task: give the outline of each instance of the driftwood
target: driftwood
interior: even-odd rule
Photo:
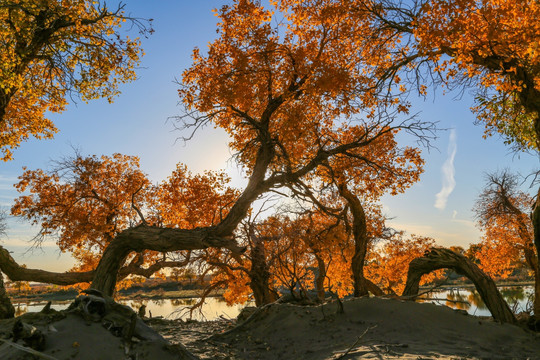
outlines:
[[[516,319],[510,308],[498,290],[493,280],[486,274],[475,264],[464,256],[445,248],[433,248],[422,257],[414,259],[409,266],[406,285],[402,296],[413,298],[418,294],[420,281],[422,276],[436,270],[446,268],[454,270],[455,272],[468,278],[473,282],[482,299],[496,321],[507,323],[516,323]]]

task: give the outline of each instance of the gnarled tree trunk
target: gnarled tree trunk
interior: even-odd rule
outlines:
[[[15,310],[7,294],[4,284],[3,277],[2,273],[0,273],[0,319],[14,318]]]
[[[320,256],[318,252],[314,252],[315,259],[317,260],[317,267],[318,271],[315,280],[315,286],[317,293],[317,298],[320,302],[324,302],[325,298],[324,280],[325,280],[327,270],[326,265],[323,258]]]
[[[125,230],[116,237],[105,250],[101,259],[95,271],[91,287],[102,292],[104,295],[112,296],[118,279],[119,270],[124,263],[128,255],[132,252],[141,252],[145,250],[152,250],[162,252],[203,249],[213,246],[218,246],[231,249],[232,251],[239,252],[241,250],[233,239],[229,237],[223,237],[214,235],[213,228],[198,228],[190,230],[169,228],[162,228],[154,226],[140,225],[139,226]]]
[[[535,282],[534,283],[534,290],[533,311],[536,318],[540,318],[537,316],[540,315],[540,269],[539,265],[538,258],[534,249],[534,243],[533,246],[524,248],[525,259],[530,268],[533,270],[533,274]]]
[[[536,266],[535,277],[535,289],[534,296],[533,309],[534,315],[536,319],[540,319],[540,267],[539,263],[540,253],[540,188],[539,188],[536,201],[531,216],[534,234],[534,244],[536,251]],[[540,120],[535,123],[538,126],[540,126]],[[540,134],[536,134],[538,135],[538,141],[540,141]]]
[[[272,144],[269,140],[265,145],[261,146],[250,178],[246,187],[225,218],[218,225],[202,228],[188,229],[164,228],[142,224],[136,227],[125,230],[112,240],[105,250],[96,270],[91,287],[109,296],[113,295],[116,284],[118,271],[131,251],[140,252],[146,250],[152,250],[162,252],[203,249],[210,247],[228,248],[235,253],[239,253],[243,251],[236,243],[232,235],[234,230],[247,213],[251,205],[259,195],[267,191],[274,183],[265,181],[265,177],[268,166],[274,154]]]
[[[493,280],[486,274],[475,264],[464,256],[444,248],[433,248],[422,257],[414,259],[410,264],[407,276],[407,280],[403,295],[404,296],[410,297],[418,294],[420,280],[422,276],[436,270],[446,268],[451,269],[459,274],[467,277],[473,282],[482,299],[490,311],[494,319],[501,322],[510,323],[515,323],[516,320],[508,305],[498,290]]]
[[[84,282],[89,283],[94,277],[95,271],[75,272],[67,272],[61,273],[23,267],[17,263],[6,249],[0,246],[0,271],[7,275],[11,281],[30,281],[60,285],[66,286]],[[161,260],[151,265],[146,268],[142,268],[135,260],[121,268],[118,274],[118,279],[120,280],[132,274],[147,277],[149,277],[156,272],[166,267],[179,267],[187,265],[188,261],[169,261]],[[2,291],[0,288],[0,297],[2,297]]]
[[[385,295],[384,291],[378,286],[374,283],[368,279],[364,277],[363,279],[364,287],[371,293],[376,296],[381,296]]]
[[[277,300],[277,293],[272,288],[270,284],[270,274],[266,260],[266,257],[264,243],[262,239],[252,235],[253,247],[251,254],[251,267],[249,272],[250,282],[250,287],[253,291],[255,302],[257,307],[271,303]]]
[[[354,297],[368,296],[367,282],[364,276],[364,265],[367,249],[369,239],[368,238],[366,220],[365,214],[360,200],[347,188],[346,184],[343,183],[339,185],[339,190],[341,195],[347,202],[353,217],[353,224],[352,229],[354,240],[355,250],[352,258],[351,267],[354,286]]]

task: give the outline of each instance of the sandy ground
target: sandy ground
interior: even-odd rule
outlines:
[[[108,302],[94,295],[90,301],[75,303],[72,309],[57,311],[50,309],[37,313],[26,313],[14,319],[0,320],[0,359],[5,360],[39,359],[58,360],[70,359],[85,360],[133,360],[156,359],[162,360],[195,359],[180,345],[172,345],[158,333],[147,325],[128,307],[117,304],[112,301]],[[85,295],[78,298],[90,298]]]
[[[273,304],[258,312],[242,325],[233,328],[234,324],[228,321],[199,323],[166,322],[161,324],[151,323],[167,338],[173,342],[182,341],[190,351],[205,359],[333,359],[540,359],[540,334],[533,333],[513,325],[495,323],[490,320],[467,315],[447,307],[388,299],[371,298],[344,301],[344,313],[340,314],[336,303],[310,307],[287,304]]]
[[[514,325],[502,324],[472,316],[441,306],[378,298],[350,299],[343,302],[344,313],[340,313],[336,302],[318,306],[301,306],[290,304],[272,304],[244,317],[245,321],[226,320],[206,322],[154,319],[138,322],[138,333],[143,334],[142,339],[133,339],[126,351],[126,341],[123,336],[102,325],[112,317],[107,315],[98,321],[86,319],[76,312],[53,312],[46,314],[26,314],[21,317],[25,322],[30,323],[44,332],[46,344],[41,353],[55,359],[153,359],[164,360],[196,358],[175,344],[184,344],[191,353],[201,359],[259,359],[263,360],[286,359],[334,360],[343,359],[540,359],[540,334],[530,332]],[[39,359],[4,342],[0,347],[0,359]],[[0,339],[14,340],[9,336],[15,319],[0,321]],[[114,318],[120,326],[124,315]],[[17,345],[24,345],[20,339]]]

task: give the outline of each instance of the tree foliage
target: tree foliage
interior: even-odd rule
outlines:
[[[110,101],[119,93],[119,84],[136,79],[134,69],[139,64],[142,53],[139,40],[123,35],[120,31],[121,25],[127,21],[136,26],[143,34],[149,32],[145,21],[125,16],[123,5],[111,10],[104,2],[84,0],[2,0],[0,4],[0,41],[2,48],[0,55],[0,146],[3,161],[12,159],[12,150],[29,137],[51,138],[57,130],[51,120],[46,117],[46,112],[60,112],[64,110],[70,97],[78,97],[84,101],[105,97]]]
[[[285,186],[300,188],[313,181],[315,171],[336,161],[346,163],[348,158],[356,166],[365,165],[367,175],[392,166],[393,157],[397,157],[399,171],[383,176],[380,184],[373,187],[372,192],[400,192],[416,180],[421,163],[418,150],[396,147],[394,137],[399,130],[409,131],[420,140],[428,140],[434,125],[398,116],[408,112],[407,104],[396,97],[378,95],[377,82],[371,69],[378,70],[367,53],[356,51],[363,48],[379,55],[378,60],[396,46],[390,43],[378,42],[377,49],[369,48],[366,29],[347,19],[347,13],[340,10],[324,12],[312,22],[297,21],[290,15],[298,10],[285,2],[273,4],[273,10],[264,10],[257,2],[240,0],[219,10],[218,38],[212,42],[206,52],[195,50],[193,65],[184,72],[180,92],[187,113],[182,118],[186,125],[197,128],[209,123],[224,128],[232,137],[231,148],[237,152],[236,157],[244,166],[249,179],[245,190],[236,196],[232,193],[220,203],[210,197],[205,199],[224,206],[225,210],[209,207],[209,220],[191,219],[184,223],[166,210],[138,226],[121,230],[105,248],[95,274],[94,287],[107,293],[113,292],[117,273],[131,252],[154,251],[204,250],[213,247],[241,250],[231,237],[237,226],[248,213],[252,203],[265,192]],[[202,214],[185,204],[179,204],[178,211],[191,211],[196,218]],[[189,199],[194,197],[176,189],[180,198]],[[373,167],[372,156],[379,157],[383,163]],[[151,195],[157,199],[161,196],[158,192]],[[373,183],[366,179],[366,187]]]
[[[401,294],[403,292],[407,278],[407,272],[410,262],[414,259],[423,256],[426,251],[435,246],[435,240],[431,238],[414,235],[414,234],[407,238],[401,233],[397,233],[378,247],[377,249],[371,252],[367,260],[366,272],[368,277],[379,286],[387,293]],[[421,284],[429,283],[441,277],[442,273],[438,271],[423,276]]]
[[[13,215],[28,219],[35,225],[41,226],[36,240],[41,240],[48,235],[57,236],[57,243],[61,251],[71,253],[85,269],[95,267],[103,250],[119,232],[137,223],[138,216],[133,207],[143,208],[150,183],[145,175],[139,168],[139,158],[114,153],[112,157],[102,156],[76,157],[62,161],[51,171],[37,170],[26,170],[20,177],[16,189],[22,193],[30,191],[30,195],[23,195],[16,199],[11,211]]]
[[[533,308],[535,314],[540,313],[540,272],[538,254],[538,249],[535,245],[534,224],[529,210],[534,203],[533,199],[527,194],[519,189],[517,176],[507,171],[487,175],[487,184],[476,202],[475,210],[479,226],[484,232],[480,248],[476,255],[480,262],[482,269],[488,273],[497,276],[506,277],[516,269],[525,265],[532,271],[535,279],[534,289],[535,293]]]
[[[503,277],[507,277],[517,268],[526,264],[532,272],[537,272],[537,256],[534,248],[532,224],[529,213],[533,200],[529,195],[519,189],[517,176],[507,171],[486,175],[486,186],[479,196],[474,209],[476,214],[478,225],[484,232],[480,248],[476,255],[481,264],[481,268],[489,274]]]
[[[475,79],[480,103],[474,108],[478,115],[478,119],[486,125],[487,133],[498,132],[520,148],[539,150],[540,131],[540,104],[539,100],[540,88],[540,54],[539,50],[540,26],[537,19],[540,14],[540,5],[535,1],[488,1],[480,2],[469,0],[460,2],[428,1],[422,4],[419,16],[413,24],[415,28],[413,32],[418,42],[419,50],[441,59],[440,69],[449,69],[447,73],[449,78],[458,77]],[[443,60],[435,54],[437,51],[451,57]]]
[[[25,170],[15,188],[24,195],[16,199],[11,211],[13,215],[24,218],[39,226],[40,230],[35,240],[39,243],[48,236],[55,237],[61,251],[70,253],[77,261],[75,271],[87,271],[95,269],[104,250],[118,234],[143,222],[157,223],[164,227],[195,228],[201,226],[210,226],[224,216],[238,195],[237,191],[227,186],[229,179],[224,173],[208,172],[202,175],[192,175],[181,163],[168,179],[156,185],[151,184],[146,175],[140,170],[138,157],[115,154],[111,156],[77,156],[58,162],[52,170]],[[180,259],[189,259],[189,253],[163,255],[159,252],[146,252],[132,255],[126,261],[125,265],[144,266],[150,271],[138,274],[149,276],[163,267],[178,266],[186,263]]]
[[[279,291],[299,300],[315,300],[313,293],[317,292],[317,299],[322,302],[330,291],[341,297],[355,293],[351,263],[355,253],[355,239],[348,229],[346,223],[319,211],[310,211],[293,217],[285,215],[272,216],[263,221],[250,224],[251,237],[242,231],[240,236],[247,249],[239,261],[227,252],[220,253],[207,262],[212,266],[216,276],[213,281],[226,289],[224,296],[228,303],[242,303],[249,299],[250,293],[254,293],[253,263],[254,237],[260,240],[264,248],[264,260],[268,272],[266,285],[271,293]],[[384,229],[384,220],[377,207],[366,208],[369,241],[367,252],[365,270],[365,278],[382,289],[384,293],[401,294],[405,286],[409,261],[421,256],[435,244],[434,239],[413,235],[408,238],[401,232],[385,235],[385,239],[381,240],[381,229]],[[422,284],[429,283],[443,276],[440,270],[423,277]]]

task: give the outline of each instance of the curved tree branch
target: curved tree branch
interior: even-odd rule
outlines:
[[[507,323],[515,323],[516,320],[508,305],[498,290],[493,280],[487,275],[475,264],[464,256],[445,248],[433,248],[422,257],[414,259],[409,266],[406,285],[402,296],[412,296],[418,294],[420,280],[422,276],[436,270],[446,268],[454,270],[459,274],[467,277],[472,281],[495,320]]]

